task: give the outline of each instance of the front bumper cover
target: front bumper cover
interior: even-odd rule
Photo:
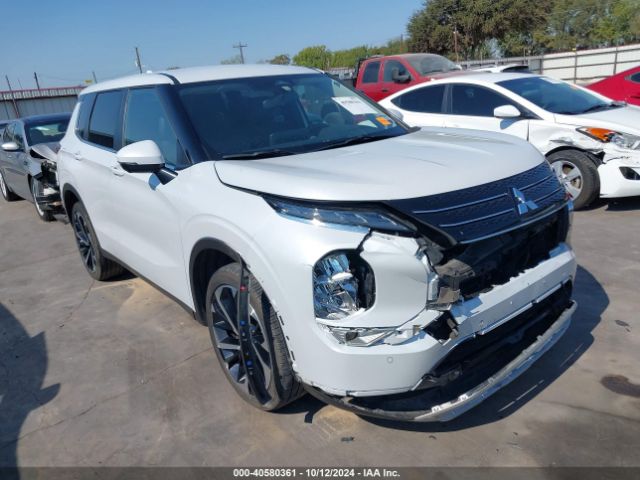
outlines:
[[[360,415],[391,420],[417,422],[449,421],[469,410],[515,379],[532,365],[539,358],[557,342],[567,329],[577,306],[576,302],[572,300],[569,304],[545,332],[506,365],[479,384],[459,395],[455,398],[438,404],[426,404],[423,409],[417,410],[413,409],[404,411],[365,406],[353,403],[353,397],[341,397],[330,395],[314,387],[305,386],[308,392],[313,396],[325,402],[340,408],[348,410]]]

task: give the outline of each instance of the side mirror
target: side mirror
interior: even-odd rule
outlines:
[[[522,115],[520,111],[516,107],[512,105],[504,105],[494,108],[494,117],[501,119],[511,119],[520,118]]]
[[[4,151],[10,152],[14,152],[19,150],[20,149],[18,145],[15,141],[10,141],[2,144],[1,147]]]
[[[118,162],[124,170],[130,173],[155,173],[164,167],[164,159],[160,150],[155,142],[151,140],[145,140],[130,144],[120,149],[116,154]]]
[[[403,119],[403,114],[399,111],[395,109],[391,108],[387,108],[387,111],[393,116],[402,121]]]
[[[401,74],[396,70],[398,69],[394,69],[392,76],[392,80],[396,83],[400,83],[401,84],[409,82],[411,78],[410,74],[406,73],[405,74]]]

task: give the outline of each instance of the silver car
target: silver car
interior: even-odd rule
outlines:
[[[59,114],[33,116],[14,120],[5,127],[3,132],[0,153],[0,190],[5,201],[12,201],[21,197],[34,203],[38,216],[44,221],[50,221],[54,219],[53,215],[61,206],[57,183],[56,164],[47,158],[38,151],[56,151],[58,147],[58,141],[63,137],[70,119],[70,114]]]

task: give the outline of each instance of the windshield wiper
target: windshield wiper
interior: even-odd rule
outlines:
[[[616,108],[620,107],[621,106],[615,103],[609,103],[607,104],[594,105],[578,113],[583,114],[598,111],[607,109]]]
[[[258,151],[224,155],[221,158],[224,160],[234,160],[251,159],[268,158],[291,155],[298,153],[298,152],[289,151],[280,149],[272,149],[268,150],[262,150]]]
[[[398,135],[364,135],[366,136],[355,137],[337,141],[335,142],[327,142],[328,144],[319,148],[313,151],[319,151],[343,147],[346,146],[361,144],[375,141],[390,138],[397,136]]]

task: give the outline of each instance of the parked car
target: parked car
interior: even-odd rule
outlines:
[[[375,101],[379,101],[388,96],[410,86],[425,82],[448,75],[463,73],[460,66],[439,55],[422,53],[387,56],[376,56],[360,61],[356,67],[354,87]]]
[[[61,204],[58,189],[55,163],[45,157],[39,152],[43,152],[50,157],[54,157],[58,147],[57,142],[63,137],[70,119],[70,113],[60,114],[32,116],[15,120],[8,124],[3,133],[0,154],[0,191],[7,202],[22,198],[34,203],[38,216],[44,221],[52,221],[57,210],[61,209]]]
[[[588,90],[566,82],[539,75],[511,73],[480,73],[439,80],[405,90],[382,101],[383,106],[393,110],[410,125],[467,128],[507,133],[527,140],[545,155],[554,170],[573,198],[576,208],[586,207],[598,196],[612,198],[640,195],[640,109],[615,102]]]
[[[106,280],[126,268],[144,277],[177,300],[207,326],[222,370],[241,397],[258,408],[272,411],[298,398],[305,389],[323,400],[362,414],[417,421],[446,420],[461,414],[519,375],[564,333],[576,306],[570,295],[577,264],[567,241],[571,203],[541,154],[523,140],[497,133],[436,129],[417,132],[394,120],[380,107],[325,74],[299,66],[241,65],[181,69],[102,82],[83,89],[57,156],[62,197],[86,270],[96,280]]]
[[[501,73],[506,72],[531,73],[529,66],[525,64],[509,63],[510,64],[487,66],[483,67],[479,67],[471,69],[471,71],[476,72]]]
[[[607,78],[589,85],[587,88],[607,97],[614,100],[620,101],[624,101],[630,104],[640,106],[640,66],[639,66],[611,76]]]

